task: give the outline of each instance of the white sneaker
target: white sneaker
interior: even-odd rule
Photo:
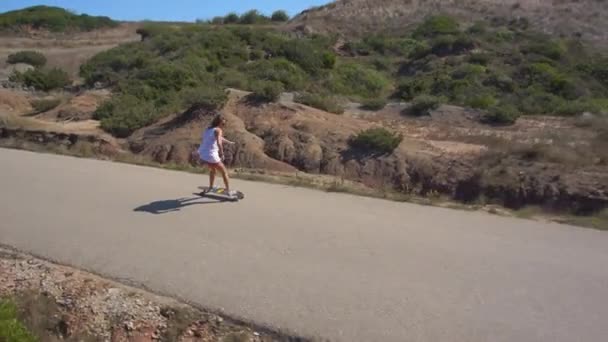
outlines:
[[[217,186],[213,186],[215,187],[207,188],[206,189],[204,192],[206,193],[210,193],[217,192],[218,188]]]

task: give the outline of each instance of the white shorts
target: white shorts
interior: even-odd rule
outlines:
[[[221,163],[221,159],[218,153],[211,153],[199,150],[198,153],[201,160],[206,163],[213,164],[217,164]]]

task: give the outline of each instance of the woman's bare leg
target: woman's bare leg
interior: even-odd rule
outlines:
[[[216,169],[215,166],[211,165],[207,165],[209,166],[209,189],[212,189],[214,185],[216,173]]]
[[[222,163],[220,163],[217,167],[217,168],[220,172],[222,175],[226,191],[228,192],[230,191],[229,178],[227,170],[224,164]]]

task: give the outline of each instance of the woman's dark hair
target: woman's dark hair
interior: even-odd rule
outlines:
[[[226,121],[223,115],[219,114],[213,119],[213,120],[211,123],[211,128],[215,128],[219,127],[221,123]]]

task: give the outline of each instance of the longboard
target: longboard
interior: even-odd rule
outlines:
[[[212,191],[207,187],[198,187],[203,191],[197,195],[204,197],[219,197],[217,198],[233,201],[238,201],[244,199],[244,195],[243,193],[239,191],[235,191],[236,195],[236,196],[232,197],[227,195],[226,190],[227,189],[221,188],[216,188],[216,189]]]

